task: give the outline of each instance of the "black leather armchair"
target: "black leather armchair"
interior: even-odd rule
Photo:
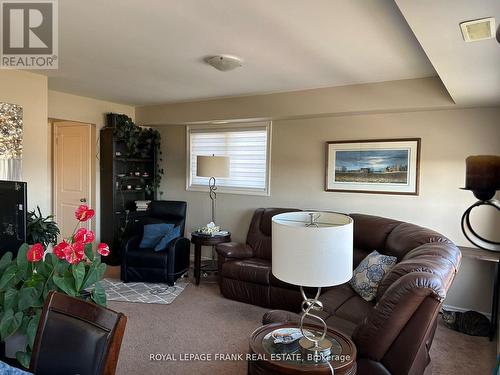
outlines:
[[[131,236],[125,240],[122,246],[122,254],[121,277],[124,282],[162,282],[173,285],[178,278],[188,271],[190,260],[190,241],[184,237],[187,203],[182,201],[152,201],[149,213],[142,221],[142,225],[136,226]],[[155,224],[157,223],[170,223],[181,227],[181,236],[175,239],[171,242],[166,250],[157,252],[152,249],[144,249],[139,247],[141,241],[143,236],[143,227],[147,224]]]

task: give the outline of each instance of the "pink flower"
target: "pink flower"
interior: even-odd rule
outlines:
[[[91,231],[87,231],[85,228],[79,228],[75,233],[72,239],[76,242],[82,242],[85,244],[93,242],[95,238],[94,232],[90,230]]]
[[[95,211],[92,209],[88,209],[90,208],[86,205],[80,205],[75,212],[75,216],[78,221],[83,222],[87,221],[92,218],[95,214]]]
[[[95,239],[95,235],[93,231],[92,230],[88,230],[90,231],[87,231],[84,242],[85,244],[92,243]]]
[[[75,243],[70,245],[64,249],[65,257],[66,260],[71,264],[76,264],[78,263],[83,259],[84,255],[84,243],[82,242],[77,242]]]
[[[70,246],[66,241],[62,241],[62,242],[58,244],[54,247],[53,252],[59,259],[66,259],[66,248]]]
[[[84,242],[87,232],[86,228],[79,228],[75,233],[73,237],[73,240],[76,242]]]
[[[98,246],[97,251],[100,255],[104,256],[108,256],[110,252],[109,246],[108,245],[104,243],[100,243]]]
[[[36,243],[29,249],[26,255],[29,262],[39,262],[43,257],[44,253],[44,249],[41,243]]]

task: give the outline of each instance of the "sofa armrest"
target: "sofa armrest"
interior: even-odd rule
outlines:
[[[253,250],[249,245],[241,243],[233,242],[228,242],[226,243],[221,243],[216,246],[216,250],[219,256],[226,258],[241,259],[249,258],[253,257]]]
[[[426,272],[413,272],[403,276],[392,284],[377,303],[371,313],[357,326],[352,338],[356,345],[360,356],[377,361],[382,360],[392,345],[421,307],[425,310],[425,314],[420,318],[419,325],[421,332],[425,332],[427,328],[431,326],[438,313],[441,304],[446,294],[442,284],[442,280],[436,275]],[[414,342],[418,345],[418,337],[413,337]],[[404,349],[411,353],[408,347]]]

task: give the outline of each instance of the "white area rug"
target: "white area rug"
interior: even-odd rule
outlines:
[[[179,278],[174,286],[168,286],[167,284],[159,283],[148,283],[138,282],[124,283],[119,280],[106,278],[101,281],[101,284],[105,290],[108,301],[113,301],[132,302],[154,304],[171,304],[174,300],[184,289],[189,283],[185,278]]]

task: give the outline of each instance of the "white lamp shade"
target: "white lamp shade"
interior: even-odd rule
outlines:
[[[272,272],[278,279],[291,284],[309,287],[322,287],[340,285],[350,280],[352,276],[353,258],[353,219],[346,215],[328,212],[313,212],[320,217],[316,221],[318,227],[306,225],[311,222],[309,212],[292,212],[275,215],[272,219]]]
[[[196,176],[201,177],[229,177],[229,170],[230,158],[225,156],[211,156],[197,155],[197,169]]]

